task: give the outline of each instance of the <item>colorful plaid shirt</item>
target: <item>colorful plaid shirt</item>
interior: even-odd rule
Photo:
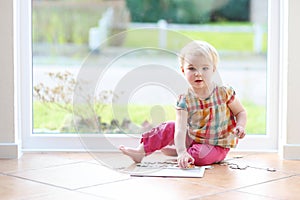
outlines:
[[[179,96],[177,103],[177,108],[185,110],[188,112],[187,131],[188,135],[197,143],[216,145],[228,148],[237,147],[238,139],[231,134],[236,125],[236,121],[234,116],[228,106],[235,98],[235,92],[232,87],[224,86],[216,86],[213,91],[211,95],[207,98],[203,100],[196,97],[192,89],[189,89],[187,93]]]

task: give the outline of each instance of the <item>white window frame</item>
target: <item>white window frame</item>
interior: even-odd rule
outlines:
[[[124,134],[116,134],[96,135],[94,134],[82,136],[75,134],[32,134],[32,119],[32,49],[31,32],[32,28],[31,19],[31,0],[15,0],[16,12],[19,14],[15,14],[16,20],[16,45],[19,49],[16,54],[17,62],[17,74],[18,80],[17,85],[20,97],[19,102],[21,106],[20,113],[20,130],[22,130],[22,147],[23,151],[102,151],[116,151],[118,146],[122,144],[134,147],[138,144],[139,138],[129,136]],[[268,9],[269,7],[268,38],[268,45],[267,90],[268,94],[267,103],[267,130],[265,135],[247,135],[245,139],[241,140],[236,151],[276,151],[278,150],[279,110],[279,67],[280,19],[280,0],[269,0]],[[86,149],[86,144],[90,148]]]

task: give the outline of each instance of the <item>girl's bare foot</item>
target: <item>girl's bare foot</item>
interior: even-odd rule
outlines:
[[[162,149],[161,150],[162,153],[168,156],[177,156],[177,152],[175,147],[173,146],[167,146]]]
[[[141,162],[145,155],[145,154],[144,150],[140,147],[136,148],[129,148],[122,145],[119,148],[123,153],[124,154],[130,157],[134,162],[139,163]]]

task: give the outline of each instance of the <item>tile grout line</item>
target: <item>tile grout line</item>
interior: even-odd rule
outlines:
[[[234,192],[239,192],[239,193],[252,195],[262,197],[268,198],[273,200],[277,200],[275,199],[280,200],[282,200],[280,198],[276,198],[273,196],[271,196],[263,194],[257,194],[248,192],[240,191],[236,191]]]
[[[113,180],[108,182],[96,184],[88,186],[79,187],[74,189],[74,191],[76,191],[84,189],[91,187],[99,186],[118,182],[126,181],[132,179],[129,177],[125,179],[115,180]]]
[[[207,197],[219,194],[222,194],[228,192],[234,192],[232,191],[245,193],[247,192],[237,191],[239,190],[254,186],[268,183],[280,180],[287,179],[292,177],[299,176],[300,174],[294,174],[289,176],[288,176],[275,179],[271,180],[258,183],[250,185],[237,188],[235,188],[227,190],[225,189],[224,191],[211,194],[202,196],[200,195],[201,196],[196,196],[188,200],[197,200],[195,199],[199,198]],[[259,196],[264,196],[262,195],[254,194],[252,193],[248,193],[251,194]]]
[[[233,189],[230,190],[234,190],[232,191],[237,190],[243,189],[248,187],[252,187],[258,185],[269,183],[274,182],[280,180],[287,179],[293,177],[298,176],[297,174],[293,174],[291,175],[279,178],[266,181],[250,185],[237,188]]]
[[[66,187],[58,186],[56,185],[43,182],[34,180],[27,178],[17,176],[9,174],[6,174],[2,172],[0,172],[0,175],[11,177],[27,181],[34,182],[32,183],[37,183],[43,185],[49,186],[54,188],[61,189],[71,192],[75,192],[80,193],[86,195],[97,197],[102,197],[104,196],[95,195],[90,193],[79,191],[75,188],[76,189],[71,189]],[[91,187],[93,186],[89,186],[87,187]]]
[[[63,190],[73,191],[73,189],[68,188],[60,186],[59,186],[52,184],[47,183],[40,181],[35,180],[23,177],[11,174],[7,174],[2,172],[0,172],[0,174],[6,176],[15,178],[28,181],[44,185],[51,186],[56,188],[65,189]]]
[[[240,191],[236,191],[233,189],[231,190],[223,190],[225,191],[215,193],[202,196],[197,196],[187,199],[190,200],[198,200],[199,198],[202,199],[200,198],[211,197],[216,195],[223,194],[229,192],[235,192],[245,194],[247,194],[259,197],[264,197],[276,200],[277,198],[274,199],[274,197],[265,195],[263,194],[258,194],[246,192]]]
[[[54,167],[64,166],[76,164],[81,163],[87,163],[91,164],[90,162],[86,161],[75,161],[73,162],[61,164],[56,164],[43,167],[39,168],[35,168],[20,170],[21,171],[16,170],[18,171],[2,172],[2,173],[6,174],[13,175],[17,173],[20,173],[34,171],[43,169],[56,168]]]
[[[35,180],[28,178],[23,177],[12,174],[11,174],[0,172],[0,175],[11,177],[15,178],[32,182],[40,184],[49,186],[66,190],[71,191],[82,192],[77,190],[85,189],[91,187],[99,186],[107,184],[110,184],[116,182],[120,182],[128,180],[130,180],[130,177],[124,179],[108,181],[109,182],[102,183],[86,186],[75,188],[69,188],[52,184],[40,181]]]

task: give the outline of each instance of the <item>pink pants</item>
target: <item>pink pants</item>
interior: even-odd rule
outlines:
[[[143,143],[146,155],[150,154],[157,150],[159,150],[168,145],[174,144],[174,140],[175,124],[174,122],[165,122],[156,127],[149,131],[144,133],[142,136],[141,143]],[[230,149],[212,145],[195,143],[194,141],[187,136],[186,139],[187,151],[195,160],[194,164],[198,166],[208,165],[219,162],[225,159],[226,156]]]

